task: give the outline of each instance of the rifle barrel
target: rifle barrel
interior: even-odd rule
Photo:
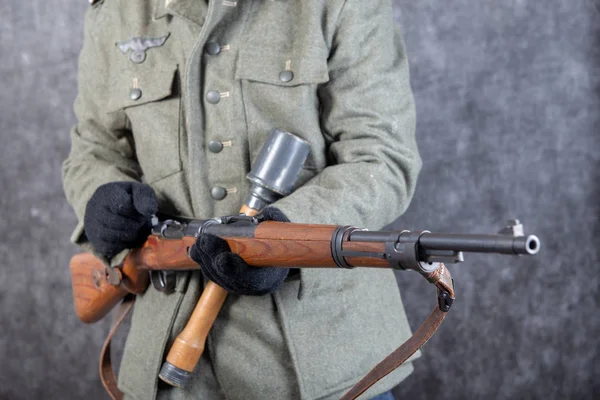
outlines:
[[[515,254],[513,255],[533,255],[538,253],[540,246],[540,242],[536,235],[522,236],[515,237],[506,235],[484,235],[462,234],[442,234],[424,233],[419,240],[419,244],[424,248],[428,250],[440,250],[482,253]]]
[[[418,244],[423,250],[486,253],[490,253],[520,255],[534,255],[538,253],[540,248],[540,242],[537,236],[533,235],[523,236],[515,236],[499,234],[495,235],[461,234],[435,233],[425,232],[419,237]],[[365,242],[385,242],[402,235],[402,231],[381,231],[377,232],[365,231],[354,231],[350,237],[350,241]]]

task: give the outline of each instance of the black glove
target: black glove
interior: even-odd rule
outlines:
[[[140,247],[151,232],[151,216],[157,212],[158,205],[155,193],[150,186],[137,182],[113,182],[98,187],[87,204],[84,219],[84,228],[86,236],[97,252],[110,259],[124,249]]]
[[[233,294],[242,295],[263,295],[277,290],[286,278],[289,272],[289,268],[258,268],[249,266],[240,256],[232,252],[226,241],[212,234],[202,234],[197,239],[195,245],[190,248],[190,258],[198,263],[206,277]],[[291,222],[278,208],[271,207],[265,209],[260,215],[263,219],[281,222]]]

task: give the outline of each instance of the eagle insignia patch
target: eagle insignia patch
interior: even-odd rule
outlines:
[[[121,42],[117,42],[116,44],[122,52],[123,54],[127,54],[131,49],[130,57],[129,57],[131,61],[137,64],[142,63],[146,58],[146,50],[156,47],[161,47],[166,41],[169,36],[169,34],[159,38],[139,37],[134,37],[129,40]]]

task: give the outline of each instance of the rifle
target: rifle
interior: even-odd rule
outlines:
[[[392,367],[385,368],[387,374],[417,350],[433,333],[451,307],[454,298],[453,281],[444,263],[463,263],[465,252],[516,255],[536,255],[540,250],[540,240],[534,235],[524,236],[522,225],[515,219],[497,235],[461,234],[401,230],[383,231],[370,231],[350,226],[317,225],[264,221],[259,217],[236,215],[204,220],[168,220],[156,223],[145,245],[129,254],[122,268],[113,270],[116,278],[109,273],[105,274],[110,283],[105,280],[96,281],[97,271],[104,266],[89,255],[76,255],[71,261],[76,308],[79,316],[98,316],[109,311],[131,289],[137,289],[135,282],[141,282],[142,271],[183,271],[200,269],[199,265],[188,257],[188,248],[194,244],[199,234],[209,233],[226,240],[232,251],[240,255],[249,265],[254,267],[335,268],[351,269],[356,267],[387,268],[416,271],[438,288],[438,307],[415,336],[404,344],[401,361],[395,360]],[[385,375],[377,372],[353,392],[356,396]],[[186,379],[185,371],[172,370],[166,362],[172,377],[180,373]],[[95,306],[94,312],[86,312],[86,307]]]
[[[198,233],[210,233],[226,240],[233,252],[238,253],[250,266],[259,267],[313,268],[334,267],[346,268],[359,267],[372,267],[414,270],[424,275],[434,271],[436,262],[455,263],[464,261],[463,252],[508,254],[517,255],[534,255],[539,251],[540,241],[535,235],[517,236],[504,233],[497,235],[437,234],[426,231],[369,231],[353,227],[341,227],[330,225],[311,225],[268,221],[262,222],[259,218],[240,215],[204,220],[166,220],[155,225],[151,234],[141,248],[135,249],[128,255],[121,268],[109,269],[97,258],[90,253],[81,253],[73,256],[70,263],[76,312],[81,321],[89,323],[101,320],[127,293],[140,294],[148,287],[147,271],[183,271],[200,269],[199,265],[188,257],[188,248],[194,245]],[[521,230],[522,226],[516,221],[510,229]]]

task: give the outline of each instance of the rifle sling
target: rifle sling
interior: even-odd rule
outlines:
[[[377,382],[399,367],[428,341],[437,330],[445,318],[450,307],[448,304],[443,311],[443,306],[440,302],[426,320],[412,336],[398,348],[368,372],[366,376],[362,379],[343,396],[340,400],[354,400]],[[136,297],[130,294],[121,303],[114,314],[111,328],[103,346],[100,359],[100,377],[105,388],[113,400],[123,400],[124,394],[117,388],[117,378],[112,367],[110,353],[110,346],[112,338],[132,308]],[[444,294],[449,295],[449,305],[454,298],[454,286],[450,273],[443,263],[438,268],[426,278],[438,288],[438,302],[444,298]]]
[[[439,327],[447,313],[442,311],[437,306],[424,323],[420,327],[417,332],[392,353],[377,365],[342,397],[341,400],[354,400],[376,383],[400,366],[411,356],[426,343]]]
[[[112,339],[127,316],[133,307],[135,299],[134,294],[128,294],[118,306],[113,315],[110,331],[104,343],[100,357],[99,370],[102,383],[112,400],[123,400],[124,395],[119,389],[117,385],[117,378],[112,366],[111,355],[111,343]]]

